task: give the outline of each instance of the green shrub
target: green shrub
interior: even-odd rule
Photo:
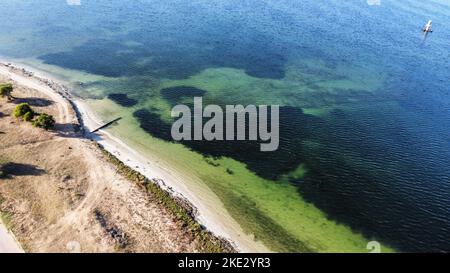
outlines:
[[[13,90],[13,88],[12,84],[0,84],[0,96],[3,97],[8,97],[6,98],[11,99],[11,94]]]
[[[32,120],[34,116],[34,113],[32,112],[28,112],[23,115],[23,120],[28,122]]]
[[[25,114],[29,112],[33,113],[33,111],[28,103],[22,103],[18,105],[17,105],[14,110],[13,114],[16,118],[24,116]]]
[[[47,130],[51,129],[54,126],[55,122],[53,116],[43,113],[42,114],[38,114],[40,115],[33,121],[33,125],[40,128]]]

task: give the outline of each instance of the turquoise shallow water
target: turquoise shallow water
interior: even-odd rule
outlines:
[[[292,185],[298,196],[322,210],[329,219],[350,227],[367,238],[376,238],[401,251],[449,251],[450,225],[450,131],[449,62],[450,32],[449,23],[450,5],[445,1],[381,1],[381,6],[372,6],[363,1],[235,1],[82,1],[81,6],[69,6],[63,0],[29,2],[1,1],[0,8],[15,19],[2,21],[0,31],[0,55],[51,65],[99,76],[88,80],[72,79],[84,83],[78,95],[96,99],[108,98],[127,109],[141,128],[154,137],[170,141],[170,108],[175,103],[192,101],[192,96],[203,95],[205,103],[226,104],[281,104],[280,150],[272,153],[261,153],[257,143],[225,143],[195,142],[183,143],[189,148],[210,158],[230,158],[245,164],[245,168],[259,177],[277,183]],[[425,38],[421,32],[422,25],[431,17],[435,23],[435,32]]]

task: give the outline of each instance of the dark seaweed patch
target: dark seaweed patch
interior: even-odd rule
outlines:
[[[130,47],[114,41],[102,40],[92,40],[70,51],[44,55],[39,58],[45,63],[88,72],[109,77],[114,77],[140,75],[145,75],[151,71],[144,65],[138,65],[140,59],[149,54],[144,47]]]
[[[173,140],[171,139],[171,125],[161,120],[159,115],[150,111],[146,109],[141,109],[134,112],[133,115],[140,123],[141,128],[155,137],[169,141]]]
[[[138,102],[137,100],[130,98],[129,98],[127,94],[119,93],[113,93],[108,95],[108,98],[112,100],[118,104],[125,107],[131,107],[137,104]]]
[[[285,74],[284,68],[287,58],[278,52],[286,52],[282,45],[267,41],[268,37],[239,37],[240,40],[236,41],[236,37],[219,36],[215,42],[201,37],[189,38],[182,44],[174,43],[170,40],[162,39],[158,40],[152,39],[141,31],[131,33],[121,39],[125,42],[120,42],[120,38],[113,40],[91,40],[80,46],[74,48],[70,51],[44,55],[39,57],[45,63],[111,77],[153,75],[160,78],[183,79],[196,74],[207,68],[228,67],[245,70],[247,74],[255,77],[279,79],[283,78]],[[125,41],[135,41],[138,45],[130,46],[126,45]],[[176,35],[184,36],[183,32]],[[177,37],[184,40],[187,37]]]
[[[280,107],[280,119],[282,122],[280,125],[280,145],[278,150],[273,152],[260,152],[260,143],[257,141],[181,141],[181,143],[195,151],[199,152],[207,156],[219,157],[223,156],[233,158],[246,164],[248,168],[260,176],[269,179],[277,179],[281,175],[294,170],[303,161],[302,152],[302,140],[308,136],[312,123],[317,123],[318,119],[312,116],[304,114],[301,109],[293,107]],[[154,136],[168,141],[172,141],[170,130],[172,125],[161,120],[159,114],[153,113],[145,109],[141,109],[133,113],[140,123],[141,128]]]
[[[194,87],[186,86],[176,86],[178,87],[173,87],[161,89],[161,93],[162,97],[168,101],[173,105],[179,103],[181,99],[186,98],[200,97],[204,95],[206,91]]]

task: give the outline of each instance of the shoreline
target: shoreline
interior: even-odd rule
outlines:
[[[80,125],[81,133],[84,138],[93,140],[130,169],[141,174],[150,180],[173,197],[185,201],[191,207],[196,221],[214,235],[227,241],[239,252],[266,252],[271,251],[261,242],[255,241],[251,235],[245,234],[240,226],[226,211],[217,196],[211,197],[209,192],[198,196],[199,189],[197,184],[197,191],[191,189],[183,176],[170,166],[164,166],[156,160],[152,160],[137,151],[115,136],[104,130],[95,134],[88,133],[104,123],[89,107],[86,102],[72,95],[67,87],[52,79],[47,74],[43,77],[35,73],[36,69],[32,72],[22,66],[15,65],[8,61],[0,61],[0,73],[9,77],[15,81],[33,88],[46,94],[58,103],[58,108],[64,119],[59,122],[71,123],[75,122],[74,115]]]

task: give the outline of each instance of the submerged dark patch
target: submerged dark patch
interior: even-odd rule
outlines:
[[[137,104],[138,102],[137,100],[130,98],[129,98],[127,94],[119,93],[113,93],[108,95],[108,98],[112,100],[118,104],[125,107],[131,107]]]
[[[169,141],[172,141],[171,134],[171,125],[161,120],[159,115],[150,111],[146,109],[141,109],[134,112],[133,115],[139,122],[141,128],[155,137]]]
[[[277,179],[282,175],[296,169],[303,160],[301,142],[309,135],[311,124],[319,122],[317,118],[304,114],[301,109],[292,107],[281,107],[280,110],[280,141],[279,149],[273,152],[260,152],[260,142],[256,141],[181,141],[181,143],[195,151],[199,152],[206,156],[210,156],[219,157],[223,156],[232,158],[246,164],[249,169],[262,177],[269,179]],[[159,115],[151,112],[145,109],[135,111],[134,115],[140,123],[141,128],[154,136],[168,141],[172,141],[171,132],[171,125],[161,120]]]
[[[207,68],[228,67],[245,70],[247,74],[254,77],[280,79],[285,75],[284,67],[287,60],[285,56],[279,53],[287,50],[280,44],[266,41],[267,37],[240,37],[242,43],[236,43],[236,37],[220,36],[214,41],[200,37],[184,37],[182,33],[177,33],[174,38],[184,40],[183,44],[173,43],[171,39],[155,39],[141,32],[133,32],[123,37],[123,42],[118,38],[113,41],[107,40],[91,40],[80,46],[74,48],[70,51],[44,55],[39,57],[45,63],[105,76],[111,77],[153,75],[160,78],[183,79],[196,74]],[[136,45],[128,46],[126,41],[136,41]]]
[[[144,66],[139,64],[139,60],[149,54],[144,47],[130,47],[114,41],[102,40],[92,40],[70,51],[44,55],[39,57],[45,63],[67,68],[79,70],[95,74],[112,77],[143,75],[151,71]]]
[[[204,90],[189,86],[176,86],[178,87],[173,87],[161,89],[161,93],[162,97],[168,101],[173,105],[179,103],[181,99],[187,98],[200,97],[202,96],[207,92]]]

